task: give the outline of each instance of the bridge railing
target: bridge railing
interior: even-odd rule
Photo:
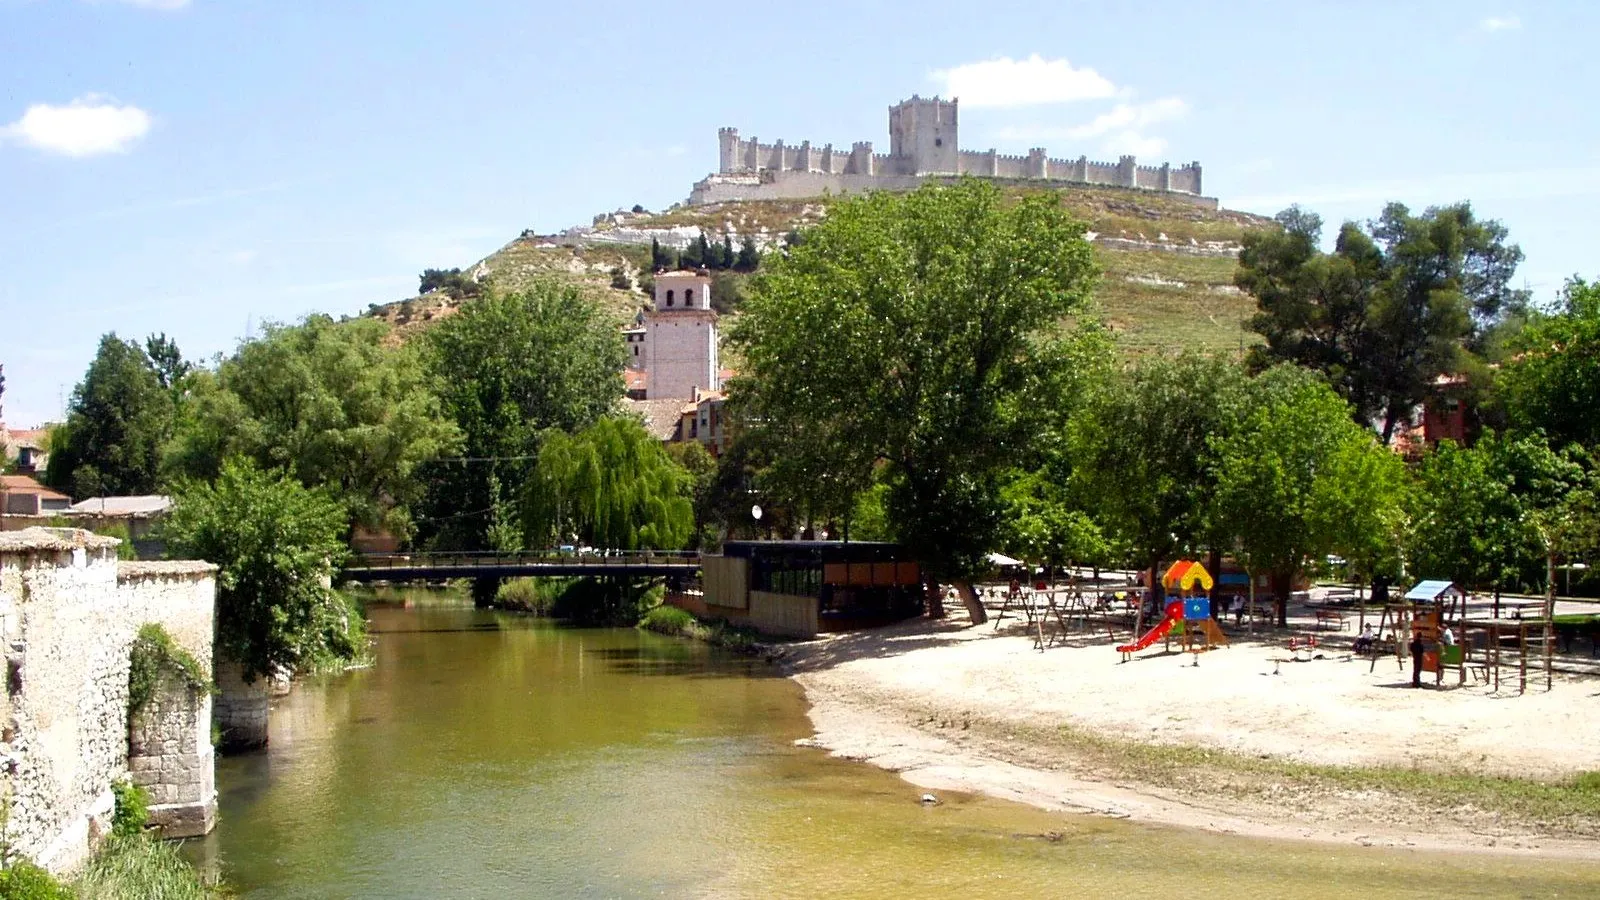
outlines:
[[[701,555],[694,551],[645,550],[641,551],[600,551],[584,553],[549,551],[513,552],[489,551],[460,551],[397,553],[371,553],[354,555],[344,565],[345,570],[376,570],[389,569],[507,567],[540,565],[589,567],[611,569],[631,566],[698,565]]]

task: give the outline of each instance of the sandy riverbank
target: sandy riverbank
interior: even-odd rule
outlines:
[[[1252,836],[1447,850],[1480,850],[1600,858],[1600,824],[1590,820],[1539,821],[1393,790],[1300,777],[1306,766],[1393,767],[1431,772],[1527,776],[1550,780],[1600,768],[1600,679],[1558,678],[1548,694],[1541,681],[1525,695],[1478,686],[1415,690],[1391,657],[1375,666],[1347,654],[1348,635],[1329,641],[1321,659],[1275,666],[1271,659],[1284,656],[1279,643],[1236,639],[1232,646],[1203,655],[1195,668],[1187,654],[1162,655],[1159,645],[1124,665],[1104,636],[1076,635],[1041,654],[1010,619],[998,633],[989,625],[971,627],[959,612],[948,621],[912,621],[888,628],[833,636],[788,647],[783,664],[807,691],[817,746],[893,770],[924,789],[979,792],[1051,809],[1079,811]],[[1141,765],[1118,757],[1117,746],[1183,748],[1177,759],[1202,758],[1201,764]],[[1226,751],[1224,764],[1213,765],[1187,748]]]

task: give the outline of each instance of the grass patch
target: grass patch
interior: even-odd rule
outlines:
[[[756,653],[762,648],[758,632],[746,626],[736,626],[724,620],[703,621],[683,609],[662,604],[651,609],[641,618],[638,628],[671,636],[684,637],[743,653]]]
[[[209,883],[178,854],[177,846],[141,835],[112,837],[72,887],[79,900],[204,900],[226,896],[217,885]]]
[[[1259,341],[1259,337],[1246,329],[1245,324],[1256,308],[1253,299],[1243,294],[1218,291],[1203,285],[1167,285],[1132,282],[1119,275],[1107,274],[1096,287],[1094,297],[1100,308],[1100,317],[1111,329],[1117,346],[1127,352],[1136,354],[1152,352],[1175,353],[1184,350],[1207,352],[1240,352]]]
[[[1027,739],[1062,749],[1091,768],[1107,774],[1157,784],[1187,786],[1200,790],[1221,788],[1237,795],[1263,797],[1287,788],[1311,792],[1383,792],[1438,811],[1461,812],[1464,807],[1510,816],[1552,831],[1590,835],[1600,833],[1600,773],[1590,772],[1565,779],[1548,781],[1521,777],[1386,766],[1358,767],[1302,763],[1185,745],[1152,744],[1102,735],[1068,725],[1055,729],[1031,729],[990,722],[985,729],[1016,735],[1026,732]]]
[[[521,577],[509,579],[501,583],[495,594],[494,603],[495,607],[546,617],[552,615],[561,596],[575,579]]]

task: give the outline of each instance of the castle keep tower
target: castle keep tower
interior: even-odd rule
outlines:
[[[653,308],[644,315],[644,367],[648,374],[648,399],[695,399],[695,391],[709,392],[720,391],[718,347],[718,315],[710,306],[710,278],[695,272],[662,272],[655,276]]]
[[[924,99],[916,95],[889,109],[890,153],[899,175],[958,174],[960,170],[958,144],[957,100],[944,101],[938,98]]]

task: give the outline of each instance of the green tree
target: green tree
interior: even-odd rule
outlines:
[[[175,557],[207,560],[219,566],[216,630],[217,652],[241,665],[248,680],[281,668],[292,669],[325,644],[329,621],[346,615],[345,606],[327,585],[333,569],[343,560],[345,516],[341,503],[321,491],[308,490],[290,475],[263,470],[247,459],[225,461],[214,481],[189,480],[178,484],[173,507],[163,526],[169,550]]]
[[[689,492],[694,512],[693,544],[691,549],[708,549],[716,544],[716,515],[713,506],[713,488],[717,479],[718,461],[699,441],[684,441],[665,445],[666,454],[688,475],[690,485]]]
[[[1536,585],[1545,578],[1551,556],[1583,547],[1592,527],[1593,483],[1580,451],[1555,452],[1541,435],[1503,436],[1488,434],[1470,449],[1445,441],[1423,458],[1418,470],[1418,488],[1412,496],[1412,531],[1408,552],[1411,573],[1418,577],[1446,577],[1469,586],[1502,590]]]
[[[747,236],[742,239],[734,264],[735,271],[748,274],[754,272],[760,267],[761,255],[752,237]]]
[[[144,349],[161,386],[169,391],[177,389],[186,375],[194,369],[193,365],[184,359],[175,341],[163,333],[147,336]]]
[[[161,447],[172,431],[174,405],[144,350],[136,342],[120,340],[113,332],[104,336],[85,376],[72,393],[66,421],[54,434],[45,480],[52,486],[80,498],[108,495],[154,494],[160,481]]]
[[[543,432],[549,429],[571,432],[588,426],[613,410],[624,389],[620,375],[626,355],[613,323],[572,286],[541,280],[524,293],[486,298],[445,319],[427,334],[425,350],[427,365],[439,382],[443,408],[463,434],[462,458],[430,466],[425,521],[420,523],[420,534],[435,546],[456,549],[499,548],[490,542],[492,521],[514,521],[520,487],[532,472]]]
[[[1284,365],[1268,370],[1250,384],[1248,410],[1236,435],[1213,438],[1215,496],[1211,505],[1214,530],[1234,537],[1237,555],[1249,571],[1269,573],[1280,625],[1286,624],[1287,603],[1293,584],[1310,560],[1383,538],[1361,532],[1362,525],[1375,528],[1390,521],[1402,498],[1396,491],[1399,461],[1373,439],[1372,433],[1352,420],[1349,406],[1319,376],[1305,369]],[[1345,522],[1340,515],[1364,503],[1381,511]]]
[[[1098,525],[1075,501],[1065,483],[1052,475],[1048,469],[1031,472],[1014,472],[1000,492],[1005,509],[1002,547],[1008,552],[1030,562],[1057,566],[1077,563],[1104,564],[1110,560],[1110,545]]]
[[[587,545],[608,549],[682,549],[693,535],[695,522],[690,476],[639,423],[631,419],[608,417],[575,434],[549,433],[540,449],[538,464],[526,486],[525,526],[530,542],[537,546],[561,541],[570,536]]]
[[[1600,447],[1600,415],[1596,415],[1600,396],[1600,285],[1574,278],[1566,284],[1560,307],[1551,314],[1533,314],[1524,330],[1511,341],[1508,356],[1495,382],[1499,401],[1505,408],[1511,427],[1523,432],[1543,431],[1556,446],[1574,442],[1591,448]]]
[[[1416,217],[1404,205],[1393,203],[1365,227],[1349,221],[1342,226],[1331,254],[1318,249],[1322,219],[1296,207],[1279,214],[1280,230],[1259,230],[1246,236],[1235,283],[1256,299],[1260,310],[1249,325],[1267,340],[1251,353],[1258,369],[1283,360],[1318,370],[1353,407],[1358,422],[1380,421],[1385,444],[1419,403],[1431,396],[1438,375],[1459,373],[1467,364],[1465,354],[1480,347],[1485,335],[1505,314],[1525,308],[1528,295],[1509,286],[1522,254],[1518,246],[1504,242],[1508,231],[1496,221],[1478,221],[1467,203],[1431,209]]]
[[[737,258],[732,243],[730,234],[725,233],[718,255],[717,262],[717,268],[722,269],[730,269],[735,265]]]
[[[1071,487],[1112,543],[1127,550],[1138,565],[1152,575],[1161,561],[1173,559],[1180,553],[1227,545],[1227,537],[1211,534],[1208,505],[1215,493],[1215,453],[1232,438],[1247,410],[1248,381],[1241,367],[1225,359],[1186,354],[1175,359],[1149,358],[1117,376],[1101,380],[1090,392],[1082,412],[1071,420],[1068,433]]]
[[[652,237],[651,251],[652,261],[652,270],[657,271],[676,269],[678,265],[676,255],[669,249],[664,249],[656,238]]]
[[[483,285],[465,274],[458,267],[449,269],[426,269],[419,278],[419,294],[426,294],[437,291],[442,292],[456,299],[466,299],[481,296],[483,292]]]
[[[1001,529],[1000,475],[1026,455],[1085,356],[1101,342],[1062,325],[1064,318],[1086,310],[1096,271],[1082,225],[1069,219],[1056,195],[1040,194],[1007,204],[994,186],[969,178],[953,186],[930,185],[909,194],[878,192],[842,201],[758,281],[730,338],[743,355],[747,377],[733,383],[747,421],[772,443],[777,474],[798,495],[824,495],[835,513],[845,511],[883,463],[894,529],[932,578],[963,581],[982,566]],[[985,616],[969,586],[963,591],[975,623]]]
[[[350,524],[385,528],[403,538],[411,533],[411,508],[423,495],[418,466],[455,449],[460,439],[455,426],[444,417],[434,383],[415,347],[389,345],[387,326],[370,318],[337,322],[321,314],[293,326],[269,324],[262,338],[244,343],[214,374],[191,378],[189,403],[167,457],[170,470],[181,476],[205,479],[217,476],[225,459],[244,455],[264,468],[284,470],[309,488],[323,488],[345,506]]]

